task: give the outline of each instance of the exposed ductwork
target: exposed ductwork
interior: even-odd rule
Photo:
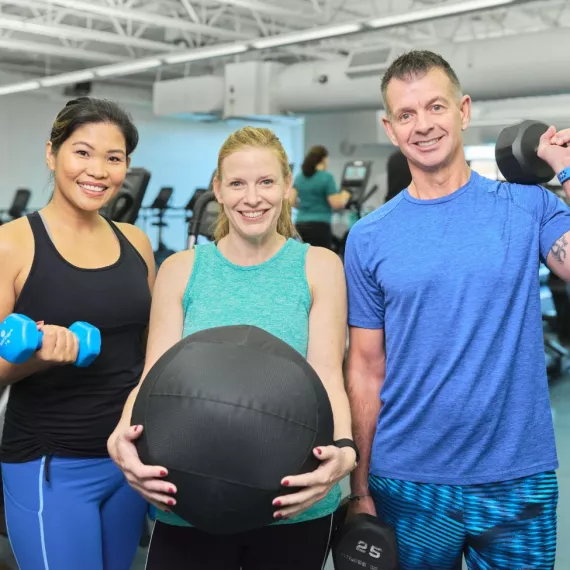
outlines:
[[[460,44],[443,44],[429,48],[448,60],[456,72],[466,93],[478,100],[493,100],[505,98],[570,93],[570,76],[565,71],[570,50],[570,36],[565,28],[536,34],[515,36]],[[381,107],[380,94],[381,72],[374,76],[351,79],[347,76],[347,60],[335,62],[321,62],[297,64],[284,69],[274,90],[280,110],[298,112],[319,111],[325,109],[357,109]]]
[[[279,69],[277,73],[267,73],[262,69],[271,62],[256,62],[259,78],[264,77],[265,83],[252,79],[251,68],[252,62],[243,62],[249,66],[241,85],[233,63],[230,83],[227,72],[225,81],[212,82],[210,87],[208,112],[225,115],[232,114],[219,103],[229,100],[224,92],[233,89],[233,99],[239,98],[242,113],[249,100],[249,115],[267,114],[268,107],[274,114],[299,113],[382,108],[380,89],[382,70],[386,68],[387,61],[368,62],[359,68],[354,54],[348,58],[332,61],[322,61],[296,64]],[[449,61],[458,75],[465,91],[478,101],[550,95],[570,93],[570,75],[566,72],[570,41],[567,29],[559,29],[546,32],[458,44],[445,43],[431,48]],[[162,97],[172,103],[173,95],[181,100],[175,107],[177,111],[186,113],[205,112],[203,97],[197,95],[198,82],[204,78],[186,78],[182,80],[160,82],[160,90],[155,89],[154,109],[158,115],[169,115],[168,105],[163,104]],[[266,89],[271,95],[271,102],[262,109],[256,106],[255,90]],[[199,109],[193,102],[199,98],[201,104]]]

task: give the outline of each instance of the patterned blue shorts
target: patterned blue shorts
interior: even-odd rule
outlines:
[[[556,553],[558,486],[555,471],[515,480],[490,484],[458,486],[416,483],[370,476],[370,485],[378,516],[394,528],[397,536],[401,570],[460,570],[463,555],[470,570],[553,570]]]

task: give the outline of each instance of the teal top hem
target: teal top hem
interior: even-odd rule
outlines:
[[[273,526],[287,524],[296,524],[318,519],[333,514],[338,508],[342,498],[342,494],[340,484],[336,484],[329,492],[325,498],[311,507],[306,511],[290,519],[278,521],[269,524],[268,526]],[[181,527],[194,527],[188,523],[174,513],[167,513],[163,511],[155,510],[156,513],[153,518],[163,523]]]
[[[317,222],[327,223],[332,224],[332,214],[322,213],[309,212],[305,212],[299,211],[296,218],[296,223]]]

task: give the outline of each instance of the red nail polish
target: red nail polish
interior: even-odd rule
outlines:
[[[277,500],[273,502],[273,506],[280,507],[282,503],[279,501]]]
[[[279,520],[282,519],[283,519],[283,515],[279,513],[275,515],[275,518]]]
[[[174,494],[175,493],[175,489],[174,488],[171,488],[167,491],[171,494]]]
[[[288,486],[289,484],[289,482],[288,481],[284,481],[283,484],[284,486]]]
[[[173,500],[169,500],[167,504],[171,506],[175,505],[174,504],[174,501]]]
[[[167,474],[167,472],[163,470],[160,472],[161,477],[162,476],[166,476]]]
[[[319,448],[317,448],[317,453],[320,455],[322,455],[322,450]]]

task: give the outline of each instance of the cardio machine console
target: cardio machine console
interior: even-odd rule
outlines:
[[[341,188],[348,190],[352,193],[353,197],[351,202],[358,204],[361,203],[370,178],[372,167],[372,161],[355,160],[346,163],[343,172],[341,182]]]

